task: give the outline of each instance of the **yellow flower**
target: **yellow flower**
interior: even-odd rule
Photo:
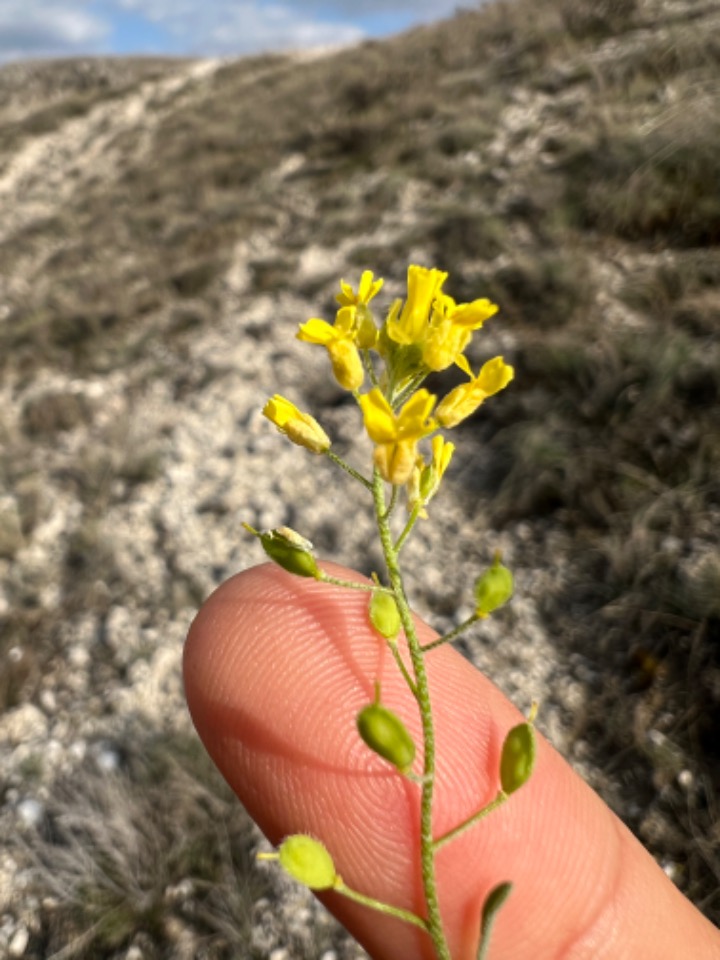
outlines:
[[[369,349],[375,346],[378,338],[378,331],[375,325],[371,311],[367,305],[362,303],[355,306],[347,306],[339,308],[336,318],[336,327],[351,330],[353,340],[360,349]]]
[[[476,377],[474,377],[465,357],[460,355],[455,362],[471,377],[470,381],[455,388],[442,400],[436,411],[437,419],[442,426],[449,428],[456,425],[474,412],[486,398],[495,394],[501,390],[513,379],[514,371],[512,366],[505,364],[502,357],[497,357],[485,363]]]
[[[484,297],[470,303],[456,304],[452,297],[442,294],[435,299],[429,333],[423,345],[423,361],[430,370],[437,371],[444,370],[457,360],[471,340],[472,332],[482,327],[485,321],[494,315],[498,310],[498,306]]]
[[[417,442],[435,429],[435,422],[429,419],[436,400],[426,389],[419,389],[404,405],[396,415],[379,388],[375,387],[367,394],[359,398],[367,433],[375,444],[374,462],[384,479],[390,483],[400,485],[406,483],[411,476],[415,463]]]
[[[262,413],[284,433],[293,442],[310,450],[314,453],[324,453],[330,448],[331,444],[330,440],[320,425],[311,415],[302,412],[288,400],[277,394],[267,401]]]
[[[377,294],[383,285],[383,279],[374,280],[374,275],[372,271],[367,270],[363,272],[356,294],[350,285],[343,280],[340,281],[341,291],[335,298],[340,305],[336,321],[336,326],[341,326],[345,329],[352,328],[354,342],[362,349],[369,349],[375,346],[378,336],[378,331],[373,320],[372,312],[368,306],[369,301]]]
[[[334,326],[319,318],[313,318],[301,325],[297,336],[300,340],[325,346],[329,354],[336,379],[344,389],[352,391],[359,389],[364,379],[364,370],[355,340],[356,336],[356,328],[354,308],[348,307],[338,311],[336,322]]]
[[[367,305],[372,298],[379,292],[384,282],[381,278],[374,280],[374,275],[372,271],[366,270],[362,274],[357,293],[356,294],[351,286],[343,280],[340,281],[341,291],[335,298],[342,307],[347,306]]]
[[[423,343],[428,331],[430,310],[448,274],[437,269],[429,269],[412,264],[408,269],[408,294],[401,311],[399,300],[394,303],[386,322],[387,335],[396,343],[406,345]]]
[[[429,463],[425,463],[423,457],[418,457],[408,482],[408,498],[411,509],[419,508],[418,515],[424,519],[428,518],[425,506],[436,493],[454,452],[455,444],[446,441],[440,434],[432,438],[432,457]]]

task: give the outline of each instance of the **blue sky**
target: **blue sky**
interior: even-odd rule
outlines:
[[[459,0],[284,0],[0,0],[0,61],[84,55],[143,54],[210,56],[246,55],[259,52],[341,44],[400,31],[412,25],[452,15]]]

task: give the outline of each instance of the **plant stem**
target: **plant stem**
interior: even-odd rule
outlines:
[[[507,801],[508,795],[501,789],[493,800],[480,810],[464,821],[434,841],[434,847],[435,851],[458,837],[475,825]]]
[[[388,520],[392,514],[397,502],[400,488],[396,485],[393,485],[390,503],[388,506],[383,519]]]
[[[401,406],[409,397],[413,395],[427,377],[427,371],[423,371],[415,375],[410,382],[403,387],[398,394],[393,396],[390,405],[394,408]]]
[[[453,641],[463,632],[480,619],[478,613],[473,613],[472,615],[448,633],[429,643],[422,646],[421,650],[425,653],[446,643]]]
[[[392,596],[393,592],[388,588],[374,584],[363,583],[334,577],[321,570],[320,582],[326,583],[350,589],[373,593],[377,592],[384,593]]]
[[[418,518],[421,508],[419,505],[413,508],[406,524],[396,542],[394,548],[396,554],[398,555],[412,530]]]
[[[413,694],[417,699],[417,690],[415,682],[410,675],[403,661],[396,643],[392,641],[389,645],[395,661],[407,684]]]
[[[390,905],[360,893],[346,886],[342,880],[338,878],[333,889],[352,900],[377,911],[395,917],[419,927],[427,932],[428,928],[427,922],[412,912]]]
[[[363,365],[365,370],[368,375],[373,387],[375,387],[379,385],[371,357],[370,351],[367,349],[362,349],[360,353]]]
[[[435,847],[433,842],[432,819],[436,761],[436,746],[426,667],[405,592],[397,555],[386,513],[385,492],[382,478],[376,468],[373,477],[373,496],[378,529],[389,577],[406,637],[415,679],[415,698],[418,704],[423,732],[424,754],[423,782],[421,792],[420,831],[420,846],[422,879],[427,911],[427,929],[434,944],[438,960],[451,960],[440,912],[435,869]]]
[[[330,449],[326,450],[326,456],[348,473],[352,477],[366,487],[369,491],[373,491],[373,486],[370,481],[347,463]]]

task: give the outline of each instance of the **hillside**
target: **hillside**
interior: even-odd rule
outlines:
[[[518,577],[518,595],[509,609],[467,639],[464,651],[525,710],[534,696],[543,702],[538,725],[638,835],[672,878],[716,924],[720,922],[720,262],[720,0],[544,0],[500,2],[392,39],[319,55],[270,56],[229,61],[80,60],[7,65],[0,70],[0,840],[11,853],[0,866],[0,951],[29,958],[268,957],[364,957],[313,902],[253,862],[257,836],[206,761],[185,713],[179,669],[182,641],[197,607],[220,581],[262,558],[240,522],[263,528],[289,523],[313,539],[321,556],[370,571],[379,560],[363,553],[371,518],[359,514],[343,525],[345,480],[325,461],[305,475],[303,453],[283,443],[258,412],[267,396],[279,390],[318,415],[343,453],[356,442],[355,412],[329,380],[325,356],[293,340],[297,322],[332,313],[337,283],[372,268],[398,296],[410,261],[450,270],[447,291],[460,300],[489,295],[501,309],[478,341],[473,365],[499,351],[517,368],[513,385],[460,430],[462,453],[412,551],[416,609],[443,630],[460,619],[475,572],[499,546]]]

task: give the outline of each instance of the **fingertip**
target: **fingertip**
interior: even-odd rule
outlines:
[[[250,813],[273,844],[291,833],[311,833],[326,842],[347,884],[405,909],[424,911],[418,861],[418,790],[363,745],[354,726],[358,711],[373,698],[375,679],[382,677],[383,701],[399,713],[418,745],[423,741],[417,705],[368,619],[368,594],[296,577],[269,563],[243,572],[219,587],[200,610],[189,632],[184,655],[184,675],[190,713],[209,752]],[[539,737],[537,766],[530,780],[496,814],[438,853],[437,864],[442,906],[454,957],[467,960],[474,955],[481,905],[488,891],[500,881],[511,880],[515,887],[493,934],[497,956],[513,960],[550,956],[570,960],[645,960],[679,956],[687,943],[698,942],[697,958],[711,958],[718,943],[707,922],[685,901],[636,841],[545,740]],[[487,802],[497,791],[502,740],[521,715],[484,676],[452,649],[443,646],[427,656],[438,756],[434,830],[437,837]],[[399,957],[428,958],[433,955],[419,931],[368,912],[333,895],[323,898],[377,960]],[[642,898],[651,904],[652,930],[642,920]],[[422,643],[435,637],[427,626],[417,623]],[[334,575],[364,580],[349,570],[330,568]]]

